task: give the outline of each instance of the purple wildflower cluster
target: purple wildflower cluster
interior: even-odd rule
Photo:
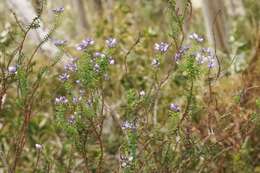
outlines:
[[[171,103],[170,106],[170,110],[176,112],[180,112],[180,109],[179,105],[175,104],[176,103]]]
[[[78,58],[70,58],[68,62],[64,65],[64,70],[66,71],[62,74],[58,76],[59,80],[64,82],[68,80],[70,76],[69,73],[70,72],[76,72],[77,70],[77,66],[76,61],[77,63]]]
[[[55,99],[55,104],[67,104],[68,103],[68,99],[64,96],[60,96],[56,98]]]
[[[208,68],[212,68],[216,66],[216,58],[215,54],[213,50],[209,48],[202,48],[202,49],[195,53],[195,57],[198,63],[201,64],[207,63],[208,64]]]
[[[75,124],[76,119],[74,115],[70,115],[68,118],[68,123],[72,125]]]
[[[68,73],[64,73],[60,75],[59,76],[59,80],[62,81],[67,81],[68,80],[70,75]]]
[[[189,38],[196,41],[200,43],[204,41],[204,38],[195,33],[191,33],[189,36]]]
[[[120,156],[120,160],[122,168],[130,167],[131,165],[132,160],[133,162],[133,157],[131,156]]]
[[[70,71],[71,72],[76,72],[77,70],[77,66],[76,62],[78,61],[78,58],[70,58],[68,62],[64,65],[64,70],[68,72]]]
[[[36,151],[37,150],[39,151],[43,149],[43,145],[41,144],[35,144]]]
[[[154,48],[154,50],[158,51],[162,53],[168,52],[167,51],[169,47],[169,44],[164,42],[159,42],[161,43],[155,43]]]
[[[139,95],[142,97],[146,95],[144,94],[146,94],[144,90],[141,90],[139,93]]]
[[[94,66],[94,70],[97,74],[100,70],[100,65],[99,64],[95,64]]]
[[[108,38],[106,41],[106,43],[109,48],[113,48],[116,47],[117,43],[117,40],[114,38]]]
[[[106,58],[107,56],[103,53],[99,52],[95,52],[93,56],[95,61],[96,58]],[[115,60],[111,57],[109,57],[109,64],[114,64],[115,62]]]
[[[103,58],[108,58],[108,62],[110,65],[114,65],[115,63],[115,62],[114,58],[110,56],[109,58],[106,54],[105,54],[101,52],[95,52],[93,55],[93,59],[91,60],[94,64],[93,68],[96,73],[100,72],[100,65],[97,63],[95,63],[98,58],[105,59]],[[108,75],[106,74],[107,76],[104,77],[108,77]]]
[[[80,97],[78,97],[74,96],[72,99],[73,104],[75,104],[79,103],[82,99],[81,95]]]
[[[52,10],[54,12],[52,13],[59,14],[64,12],[64,7],[59,7],[57,8],[56,8]]]
[[[82,42],[77,45],[76,46],[76,50],[80,51],[84,50],[88,47],[94,44],[96,42],[90,38],[85,38],[87,39],[82,40]]]
[[[11,74],[16,74],[17,72],[18,66],[16,65],[12,66],[9,66],[8,69],[8,73]]]
[[[135,130],[137,128],[135,124],[131,122],[127,121],[123,122],[123,123],[121,127],[123,130]]]
[[[67,43],[67,40],[54,40],[54,45],[58,47],[63,46]]]
[[[94,104],[92,100],[88,99],[86,102],[86,107],[93,107],[93,103]]]
[[[107,56],[103,53],[99,52],[95,52],[93,56],[95,57],[93,58],[105,58]]]
[[[109,57],[109,63],[110,65],[114,65],[115,64],[115,60],[111,57]]]
[[[174,59],[177,64],[182,57],[190,48],[189,46],[182,46],[175,55],[174,58]]]

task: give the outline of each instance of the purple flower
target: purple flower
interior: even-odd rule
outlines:
[[[95,64],[94,67],[94,71],[98,73],[100,69],[100,66],[97,64]]]
[[[12,74],[16,74],[17,72],[17,65],[13,66],[9,66],[8,69],[8,73]]]
[[[160,64],[159,60],[157,59],[153,59],[151,64],[156,67],[158,67]]]
[[[95,52],[94,55],[95,58],[99,57],[104,58],[106,55],[100,52]]]
[[[174,58],[174,59],[176,62],[177,64],[178,62],[182,57],[189,49],[191,47],[187,46],[182,46],[175,55]]]
[[[52,10],[55,14],[58,14],[64,12],[64,7],[59,7]]]
[[[201,52],[210,54],[214,54],[214,50],[210,49],[212,48],[203,47],[202,49],[201,47]]]
[[[85,49],[89,46],[94,44],[94,40],[93,40],[90,38],[86,38],[86,39],[82,41],[82,42],[77,45],[76,44],[76,49],[79,51],[81,51]]]
[[[123,123],[121,127],[123,130],[127,130],[128,129],[132,130],[136,129],[136,125],[135,124],[128,121],[127,121],[123,122]]]
[[[162,53],[168,52],[167,51],[169,47],[169,44],[167,43],[161,42],[159,43],[155,43],[154,48],[156,51],[160,51]]]
[[[74,63],[74,62],[70,62],[66,64],[65,63],[64,68],[67,72],[68,71],[74,72],[78,70],[77,64]]]
[[[68,99],[64,96],[60,96],[56,98],[55,99],[55,104],[64,104],[68,103]]]
[[[73,124],[75,123],[75,119],[76,120],[74,115],[70,115],[68,118],[68,123],[72,125]]]
[[[76,104],[83,99],[81,98],[83,97],[78,97],[74,96],[72,99],[72,101],[75,105]]]
[[[120,156],[120,159],[122,168],[126,168],[131,166],[133,159],[134,159],[133,156]]]
[[[115,64],[115,60],[111,57],[109,59],[109,63],[110,65],[114,65]]]
[[[182,55],[181,53],[177,52],[174,57],[175,62],[179,63],[177,62],[181,59]]]
[[[54,40],[54,45],[60,47],[58,46],[62,46],[65,45],[67,41],[65,40]]]
[[[62,73],[64,74],[59,75],[59,80],[62,81],[67,81],[68,80],[70,75],[66,73]]]
[[[143,90],[142,89],[139,93],[140,96],[145,96],[145,91]]]
[[[87,38],[81,42],[83,43],[87,46],[92,45],[95,43],[94,40],[93,40],[90,38]]]
[[[196,41],[200,43],[204,41],[204,38],[195,33],[191,33],[189,36],[189,38]]]
[[[180,112],[180,108],[177,104],[173,103],[171,103],[170,106],[170,110],[176,112]]]
[[[117,40],[114,38],[108,38],[106,41],[107,46],[110,48],[114,48],[117,44]]]
[[[216,57],[213,49],[209,48],[203,48],[199,51],[201,52],[196,53],[195,58],[196,56],[196,61],[197,59],[198,63],[202,63],[200,64],[207,62],[208,64],[208,68],[212,68],[216,66]]]
[[[92,107],[93,106],[93,102],[89,99],[88,101],[87,99],[86,106],[88,107]]]
[[[87,48],[86,44],[82,43],[78,43],[80,44],[76,45],[76,49],[79,51],[81,51]]]
[[[190,46],[189,45],[185,45],[181,47],[179,51],[182,55],[183,54],[187,52],[190,48]]]
[[[199,65],[200,64],[204,64],[206,60],[206,57],[204,56],[199,52],[195,54],[195,57]]]
[[[214,68],[216,65],[216,63],[214,59],[209,59],[208,62],[208,68]]]
[[[40,144],[35,144],[35,148],[38,150],[42,150],[43,146]]]

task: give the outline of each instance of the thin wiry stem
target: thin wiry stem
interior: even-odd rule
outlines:
[[[142,36],[140,32],[138,36],[138,37],[134,43],[127,52],[124,57],[124,63],[125,73],[127,77],[128,72],[127,59],[129,55],[138,44],[140,41]]]
[[[3,153],[2,149],[0,149],[0,157],[5,168],[8,172],[9,173],[11,173],[11,171],[5,156],[4,151]]]

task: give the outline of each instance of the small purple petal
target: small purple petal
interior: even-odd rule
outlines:
[[[115,60],[111,57],[109,59],[109,63],[110,65],[114,65],[115,64]]]
[[[59,7],[52,10],[55,14],[58,14],[64,12],[64,7]]]
[[[175,55],[174,58],[174,59],[177,64],[180,59],[181,61],[182,56],[191,48],[188,46],[182,46]]]
[[[109,48],[113,48],[116,47],[117,43],[117,40],[114,38],[108,38],[106,41],[106,43]]]
[[[17,72],[17,65],[15,66],[9,66],[8,69],[8,73],[12,74],[16,74]]]
[[[86,48],[94,44],[94,40],[93,40],[90,38],[86,38],[86,39],[82,41],[82,42],[77,45],[76,44],[76,49],[79,51],[85,50]]]
[[[204,41],[204,38],[195,33],[191,33],[189,36],[189,38],[196,41],[200,43]]]
[[[154,48],[154,50],[159,51],[162,53],[168,52],[167,51],[169,47],[169,44],[167,43],[161,42],[159,43],[155,43]]]
[[[97,64],[95,64],[94,67],[94,71],[96,71],[98,73],[100,69],[100,66]]]
[[[54,45],[60,47],[58,46],[62,46],[65,45],[67,41],[65,40],[55,40],[54,43]]]
[[[145,91],[143,90],[139,92],[139,94],[141,97],[145,96]]]
[[[68,123],[72,125],[73,124],[75,124],[76,119],[74,115],[70,115],[68,119]]]
[[[156,67],[158,67],[160,64],[159,60],[157,59],[153,59],[151,64]]]
[[[38,150],[42,150],[43,148],[44,147],[40,144],[35,144],[35,148]]]
[[[171,103],[170,106],[170,110],[176,112],[180,112],[180,108],[177,104],[173,103]]]
[[[94,55],[95,58],[99,57],[103,58],[107,56],[106,55],[100,52],[95,52]]]
[[[71,61],[73,60],[70,61],[66,64],[64,66],[65,71],[69,71],[73,72],[77,71],[77,64],[75,64],[75,61]]]
[[[68,99],[64,96],[60,96],[56,98],[55,99],[55,104],[64,104],[68,103]]]
[[[123,122],[123,123],[121,127],[123,130],[131,129],[132,130],[136,129],[136,125],[135,124],[128,121],[127,121]]]
[[[66,73],[62,73],[64,74],[59,75],[59,80],[62,81],[67,81],[68,80],[70,75]]]

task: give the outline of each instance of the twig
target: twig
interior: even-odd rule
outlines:
[[[41,152],[39,149],[37,152],[37,158],[35,166],[33,173],[36,173],[38,166],[40,158],[40,154]]]
[[[127,58],[128,56],[137,45],[140,41],[142,36],[140,32],[137,39],[127,52],[124,57],[124,61],[125,73],[127,77],[128,69],[127,62]]]
[[[221,64],[217,54],[216,42],[216,38],[215,34],[214,27],[212,27],[212,30],[214,42],[214,53],[218,63],[218,70],[217,74],[216,79],[219,78],[221,70]],[[216,15],[215,17],[212,25],[214,26],[216,24],[218,15],[220,15],[222,11],[220,10],[219,10]]]

